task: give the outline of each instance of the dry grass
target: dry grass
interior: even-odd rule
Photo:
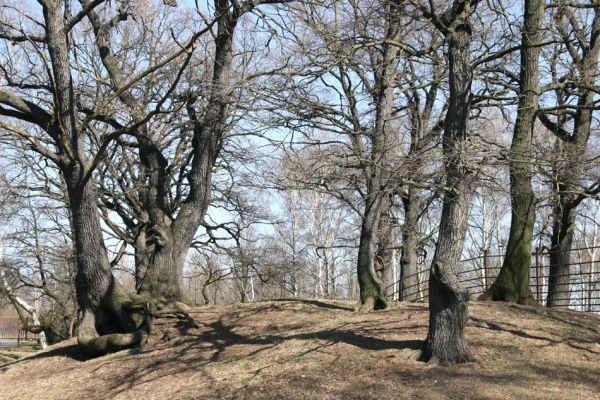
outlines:
[[[545,399],[561,398],[600,399],[600,317],[582,313],[542,310],[528,307],[472,302],[467,337],[479,362],[452,367],[429,366],[414,360],[414,354],[427,332],[427,305],[402,303],[387,310],[364,315],[353,314],[350,303],[305,300],[268,302],[242,305],[197,308],[191,313],[202,325],[202,329],[191,329],[172,320],[159,321],[158,334],[144,349],[124,352],[90,360],[78,352],[74,342],[67,342],[35,355],[0,367],[0,399],[340,399],[465,398],[508,399],[512,398]]]
[[[36,344],[31,342],[22,343],[19,347],[4,348],[0,348],[0,367],[4,365],[9,363],[13,363],[18,360],[31,355],[39,350],[39,346]]]

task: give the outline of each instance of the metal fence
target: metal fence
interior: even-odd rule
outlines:
[[[12,341],[16,341],[18,346],[23,341],[30,341],[38,339],[38,335],[34,334],[22,329],[21,323],[18,317],[0,317],[0,340]]]
[[[568,272],[556,276],[570,276],[569,284],[559,288],[558,293],[569,293],[569,308],[582,311],[600,312],[600,246],[571,249],[573,262],[569,265]],[[459,279],[470,293],[472,298],[476,298],[489,288],[498,276],[504,255],[490,255],[487,251],[483,251],[482,256],[465,259],[460,261]],[[539,304],[544,306],[546,301],[550,268],[549,252],[537,250],[532,254],[532,268],[530,272],[530,283],[531,293]],[[400,281],[397,281],[388,287],[388,298],[396,300],[422,301],[428,298],[428,289],[429,269],[427,268],[405,277],[405,281],[417,281],[401,290]]]

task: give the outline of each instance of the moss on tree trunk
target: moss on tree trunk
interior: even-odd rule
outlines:
[[[538,63],[540,47],[536,46],[541,40],[541,23],[546,4],[540,0],[526,0],[524,6],[524,25],[522,35],[521,62],[519,98],[519,104],[512,142],[509,164],[512,214],[510,230],[506,253],[498,278],[486,292],[481,296],[482,300],[513,302],[523,304],[536,304],[529,287],[529,276],[531,267],[532,240],[535,215],[535,198],[532,187],[532,166],[530,162],[534,124],[538,108],[539,88],[539,67]]]

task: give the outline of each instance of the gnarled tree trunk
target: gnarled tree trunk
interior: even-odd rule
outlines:
[[[470,17],[475,1],[455,1],[445,15],[445,20],[453,21],[454,28],[443,31],[448,41],[449,75],[449,96],[443,136],[443,149],[446,179],[446,187],[436,249],[430,273],[429,286],[429,330],[421,359],[432,363],[451,364],[470,361],[475,358],[470,351],[464,337],[464,329],[468,319],[468,306],[469,294],[458,279],[458,263],[461,255],[468,226],[468,218],[474,185],[474,173],[470,167],[467,122],[469,118],[473,74],[470,62],[471,28]]]
[[[81,318],[78,330],[78,341],[88,353],[96,355],[138,345],[144,337],[141,331],[134,334],[142,321],[134,321],[131,313],[123,307],[130,300],[127,294],[113,277],[104,244],[98,216],[96,191],[91,180],[82,183],[82,178],[76,168],[66,168],[63,172],[67,184],[72,223],[77,270],[75,281],[78,304],[81,312]]]
[[[100,225],[97,204],[97,195],[93,182],[90,178],[85,155],[84,134],[76,128],[75,107],[75,99],[70,69],[69,48],[61,1],[55,0],[46,0],[43,5],[48,47],[55,87],[55,103],[58,119],[52,135],[59,144],[58,162],[66,184],[72,223],[77,270],[75,282],[78,302],[81,314],[78,336],[78,342],[91,354],[100,354],[139,344],[142,339],[142,333],[122,333],[135,331],[137,325],[122,305],[128,300],[113,277],[103,240],[103,235]],[[107,333],[112,335],[102,336]]]
[[[140,204],[146,213],[139,222],[137,237],[133,244],[136,248],[136,285],[140,293],[148,296],[180,301],[185,300],[183,288],[183,270],[187,252],[204,217],[211,199],[212,170],[220,151],[226,127],[229,105],[232,101],[232,89],[229,81],[232,65],[234,32],[240,17],[264,1],[235,4],[229,0],[216,0],[215,5],[216,26],[215,47],[212,79],[206,108],[200,118],[194,109],[195,98],[189,98],[187,105],[188,114],[193,126],[191,169],[188,174],[189,194],[179,209],[176,217],[172,217],[168,197],[170,186],[169,165],[158,143],[154,142],[145,124],[138,128],[138,139],[142,186],[138,191]],[[114,90],[137,121],[143,121],[148,105],[139,100],[128,90],[122,90],[126,82],[118,61],[112,53],[110,43],[110,30],[113,26],[111,21],[104,23],[96,13],[92,11],[90,17],[103,63],[109,74]],[[91,0],[82,0],[83,4],[89,5]]]

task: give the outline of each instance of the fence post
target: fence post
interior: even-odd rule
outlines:
[[[541,305],[541,285],[540,281],[541,277],[539,254],[539,247],[535,247],[535,257],[536,279],[536,293],[537,301],[538,305]]]
[[[397,296],[398,301],[403,301],[403,278],[402,273],[401,271],[400,277],[398,281]]]
[[[487,248],[483,250],[483,259],[484,279],[484,289],[486,292],[489,287],[489,281],[488,258],[488,250]]]

